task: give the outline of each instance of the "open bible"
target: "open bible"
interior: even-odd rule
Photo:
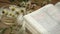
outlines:
[[[24,16],[24,17],[26,24],[26,28],[31,32],[33,33],[31,34],[60,34],[60,13],[56,6],[53,5],[53,4],[49,4],[45,6],[29,14]]]

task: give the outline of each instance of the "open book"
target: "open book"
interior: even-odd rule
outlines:
[[[60,13],[58,9],[56,8],[57,7],[51,4],[49,4],[37,10],[36,11],[24,16],[24,18],[26,22],[26,26],[29,31],[30,29],[30,33],[31,32],[34,34],[60,34]]]
[[[60,2],[59,2],[54,5],[58,8],[60,8]]]

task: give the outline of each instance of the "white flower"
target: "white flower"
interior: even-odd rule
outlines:
[[[4,9],[2,10],[2,14],[3,14],[7,15],[8,13],[8,9]]]
[[[15,11],[15,9],[19,6],[14,5],[10,5],[9,9],[13,11]]]
[[[9,12],[8,15],[8,17],[17,17],[17,15],[13,12]]]
[[[29,10],[28,12],[27,10],[27,14],[31,13],[32,11],[33,10]]]
[[[21,13],[26,12],[26,8],[20,7],[20,8],[16,8],[16,10],[14,11],[19,12],[20,15]],[[22,11],[24,11],[22,12]]]

